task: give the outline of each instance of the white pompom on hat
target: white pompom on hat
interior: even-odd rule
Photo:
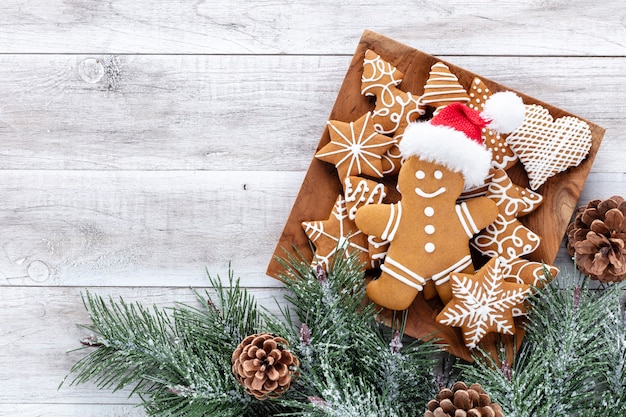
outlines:
[[[522,99],[513,92],[498,92],[489,97],[485,103],[483,112],[479,112],[461,103],[452,103],[448,105],[429,121],[412,123],[406,128],[402,139],[399,145],[403,158],[415,155],[430,162],[439,163],[452,171],[459,172],[463,175],[466,189],[482,185],[490,170],[492,157],[491,152],[483,143],[482,136],[482,129],[487,128],[500,133],[510,133],[519,127],[524,121],[525,109]]]

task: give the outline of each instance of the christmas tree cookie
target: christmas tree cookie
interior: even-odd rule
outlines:
[[[469,99],[467,92],[459,82],[458,78],[450,71],[449,67],[441,62],[437,62],[432,66],[426,83],[424,87],[424,92],[420,99],[423,104],[435,108],[434,114],[436,115],[445,106],[453,102],[468,103]]]
[[[365,54],[363,65],[363,72],[361,80],[361,94],[368,96],[374,96],[385,101],[390,101],[391,87],[397,87],[402,81],[404,74],[394,66],[384,60],[372,50],[367,50]]]

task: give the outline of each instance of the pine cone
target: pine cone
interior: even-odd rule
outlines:
[[[462,382],[456,382],[451,389],[446,388],[442,388],[436,398],[428,403],[428,410],[424,413],[424,417],[504,417],[502,409],[498,404],[492,403],[489,395],[485,393],[480,384],[473,384],[468,388],[466,384]]]
[[[593,200],[586,205],[578,208],[574,220],[567,228],[567,248],[570,255],[575,257],[577,268],[584,274],[593,279],[603,282],[615,282],[624,280],[626,276],[626,202],[621,196],[614,196],[605,200]]]
[[[290,345],[285,339],[266,333],[249,335],[240,343],[233,353],[232,358],[232,370],[239,383],[245,387],[247,392],[260,400],[268,398],[275,398],[279,396],[290,387],[291,383],[298,375],[299,360],[286,348]]]

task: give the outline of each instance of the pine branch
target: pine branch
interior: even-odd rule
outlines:
[[[624,366],[626,355],[626,334],[619,301],[626,284],[614,285],[602,291],[588,289],[588,280],[577,282],[571,281],[561,288],[556,280],[540,290],[530,300],[530,311],[524,343],[516,358],[512,369],[500,369],[494,362],[477,360],[476,365],[463,367],[463,379],[480,382],[495,402],[501,403],[506,415],[525,416],[582,416],[601,415],[600,410],[605,409],[608,415],[621,415],[626,402]]]
[[[138,304],[109,300],[87,293],[83,300],[93,324],[88,327],[94,334],[85,342],[93,350],[72,368],[73,384],[94,381],[99,388],[116,390],[133,386],[149,416],[233,416],[256,417],[277,415],[340,416],[396,416],[421,414],[435,390],[432,373],[438,348],[431,343],[414,343],[403,348],[401,328],[390,331],[378,319],[374,306],[364,303],[365,298],[363,269],[356,258],[337,255],[328,274],[294,257],[286,261],[287,271],[284,281],[291,294],[286,296],[288,304],[279,306],[283,317],[274,317],[267,312],[259,310],[253,298],[229,275],[229,287],[223,287],[220,280],[208,277],[216,295],[196,292],[200,307],[180,304],[171,309],[145,308]],[[230,372],[232,352],[246,335],[268,331],[286,338],[301,364],[299,377],[288,391],[277,399],[260,401],[245,393]]]
[[[413,415],[422,414],[427,401],[434,395],[433,370],[438,347],[431,343],[414,343],[404,348],[401,342],[402,336],[401,331],[391,331],[379,322],[374,304],[365,304],[365,279],[362,266],[357,257],[338,253],[326,274],[321,268],[313,268],[306,260],[291,256],[282,262],[286,272],[282,279],[291,294],[286,296],[297,316],[295,320],[288,311],[283,312],[287,320],[274,323],[278,332],[291,335],[293,349],[301,359],[302,367],[301,378],[293,389],[299,390],[302,397],[314,399],[310,406],[302,406],[301,415],[352,416]]]
[[[87,293],[83,301],[93,323],[87,328],[95,334],[85,343],[95,349],[75,364],[71,371],[75,376],[71,383],[76,384],[92,381],[101,389],[117,390],[133,385],[132,393],[138,394],[147,413],[152,416],[202,416],[209,415],[232,416],[268,416],[276,408],[271,404],[255,404],[255,400],[244,392],[229,370],[232,352],[245,335],[259,331],[265,319],[253,299],[229,273],[229,288],[222,287],[220,279],[208,277],[215,290],[217,302],[213,302],[208,292],[203,295],[196,292],[201,308],[179,305],[171,309],[147,309],[139,304],[128,304],[123,299],[106,301],[100,297]]]

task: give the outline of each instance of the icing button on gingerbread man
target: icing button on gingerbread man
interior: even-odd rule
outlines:
[[[358,209],[355,220],[358,228],[365,233],[391,241],[378,279],[370,282],[366,289],[369,298],[378,305],[393,310],[405,310],[429,281],[434,282],[438,295],[445,304],[453,298],[448,275],[453,272],[474,273],[468,240],[496,218],[498,210],[494,201],[483,196],[456,203],[464,187],[473,187],[482,183],[488,174],[491,163],[491,153],[482,143],[481,130],[499,115],[479,113],[460,103],[454,103],[447,106],[429,122],[410,124],[399,147],[405,160],[398,176],[398,189],[402,197],[398,203],[369,205]],[[524,109],[520,98],[513,94],[509,107],[519,115],[510,117],[521,124]]]

